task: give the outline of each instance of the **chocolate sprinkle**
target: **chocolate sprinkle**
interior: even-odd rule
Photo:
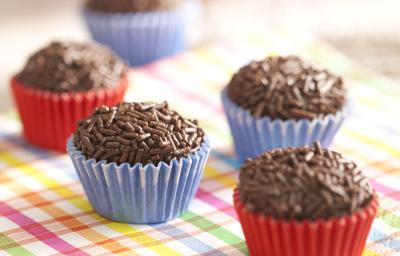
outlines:
[[[343,158],[339,153],[322,148],[318,142],[311,147],[307,146],[296,148],[277,149],[262,154],[253,159],[246,162],[240,169],[239,182],[240,197],[250,211],[288,220],[309,220],[326,219],[351,214],[364,207],[370,202],[374,193],[366,178],[353,161]]]
[[[181,0],[89,0],[87,3],[87,7],[92,10],[108,13],[124,13],[143,12],[159,10],[164,10],[173,8],[177,6],[184,1]]]
[[[27,62],[23,70],[16,76],[22,83],[28,86],[54,92],[73,92],[104,88],[110,88],[115,87],[125,72],[124,64],[120,59],[108,49],[100,44],[92,43],[62,42],[52,42],[51,44],[32,55]]]
[[[250,111],[253,116],[257,118],[267,116],[273,119],[280,119],[284,120],[293,119],[297,120],[302,119],[313,119],[330,114],[334,114],[342,109],[346,102],[346,92],[341,78],[332,74],[328,71],[303,60],[296,56],[280,57],[282,56],[276,56],[267,58],[261,61],[253,61],[248,65],[243,67],[234,75],[227,88],[227,93],[230,99],[238,105],[243,108]]]
[[[156,165],[162,161],[168,163],[173,159],[179,159],[197,151],[200,147],[204,139],[205,134],[203,130],[197,126],[197,120],[189,120],[185,119],[176,112],[169,109],[167,101],[160,104],[148,103],[121,103],[111,108],[104,106],[97,108],[90,117],[78,123],[78,127],[74,134],[74,143],[78,150],[81,150],[87,158],[94,158],[98,161],[103,160],[120,164],[128,162],[132,165],[139,163],[145,164],[152,163]],[[173,129],[169,130],[165,128],[172,125]]]

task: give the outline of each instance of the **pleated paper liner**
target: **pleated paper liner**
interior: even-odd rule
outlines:
[[[375,196],[366,207],[351,215],[327,220],[307,221],[287,221],[249,212],[240,200],[239,189],[235,189],[233,198],[234,202],[234,206],[241,224],[249,250],[251,255],[290,256],[361,256],[372,222],[378,210],[378,201]]]
[[[65,152],[65,144],[68,137],[75,129],[77,121],[86,117],[91,114],[95,107],[103,105],[112,106],[123,100],[128,83],[127,77],[123,77],[116,86],[112,88],[86,92],[60,93],[56,93],[32,88],[24,85],[14,77],[11,81],[11,85],[12,91],[22,124],[24,136],[29,143],[42,148]]]
[[[154,11],[134,13],[104,13],[85,9],[83,13],[87,26],[93,38],[97,41],[108,46],[116,52],[119,56],[127,61],[132,66],[139,66],[164,57],[174,54],[183,50],[185,43],[185,34],[188,8],[183,3],[182,6],[169,10],[161,11]]]
[[[98,162],[94,159],[86,159],[82,153],[75,148],[71,137],[68,141],[67,145],[67,149],[84,189],[88,199],[95,210],[101,215],[111,220],[129,223],[138,223],[145,224],[165,222],[180,216],[183,212],[187,210],[189,204],[196,194],[210,150],[209,142],[206,140],[197,152],[179,160],[173,160],[169,163],[161,162],[156,166],[153,164],[136,164],[132,166],[127,163],[119,165],[115,163],[107,163],[103,161]]]
[[[284,121],[280,119],[276,119],[272,120],[268,117],[256,118],[252,116],[250,112],[240,107],[230,100],[225,88],[221,94],[223,107],[230,127],[234,142],[236,152],[240,160],[243,161],[248,157],[252,158],[263,152],[271,150],[275,148],[288,147],[297,147],[305,145],[310,145],[316,141],[320,141],[323,148],[328,148],[332,142],[335,135],[342,125],[344,121],[349,115],[352,108],[352,104],[350,100],[343,110],[334,114],[330,114],[322,118],[318,118],[313,120],[304,119],[298,120],[288,120]]]

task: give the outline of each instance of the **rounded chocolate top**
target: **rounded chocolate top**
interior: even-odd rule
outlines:
[[[17,75],[17,79],[27,86],[54,92],[71,92],[86,91],[103,88],[110,88],[115,86],[124,74],[125,70],[123,61],[107,48],[99,44],[93,43],[62,42],[56,41],[32,55],[28,60],[23,70]]]
[[[253,159],[246,162],[240,169],[239,182],[240,198],[248,210],[281,219],[290,220],[318,220],[352,214],[367,205],[373,197],[373,190],[365,177],[354,162],[342,157],[339,153],[321,148],[318,142],[311,147],[307,146],[296,148],[277,149],[260,155]]]
[[[78,123],[78,127],[74,134],[74,145],[88,158],[94,158],[98,161],[105,160],[108,162],[115,162],[119,164],[126,163],[133,165],[137,163],[147,164],[152,163],[156,165],[162,161],[168,163],[174,159],[179,159],[197,151],[201,147],[205,135],[203,130],[199,128],[197,120],[186,119],[173,110],[169,109],[167,101],[159,104],[151,103],[121,103],[111,108],[104,106],[97,108],[90,117]]]
[[[170,9],[176,6],[184,1],[181,0],[110,0],[89,0],[87,3],[87,7],[91,10],[103,12],[108,13],[124,13],[145,12],[150,11]]]
[[[253,61],[248,65],[243,67],[234,75],[228,86],[227,91],[228,97],[239,106],[250,111],[253,116],[257,118],[267,116],[273,119],[280,119],[284,120],[293,119],[297,120],[302,119],[312,119],[329,114],[333,114],[339,111],[344,107],[346,99],[346,91],[343,85],[342,79],[326,70],[303,60],[296,56],[281,57],[280,55],[273,57],[269,57],[261,61]]]

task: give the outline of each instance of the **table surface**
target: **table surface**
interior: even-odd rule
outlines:
[[[344,76],[355,102],[354,112],[337,136],[333,148],[358,162],[371,181],[380,198],[380,208],[368,238],[364,255],[400,255],[400,133],[400,121],[398,117],[400,88],[390,81],[353,63],[335,51],[310,36],[281,32],[261,38],[255,37],[242,42],[214,42],[178,56],[134,70],[130,73],[131,83],[125,100],[168,100],[173,107],[187,116],[199,119],[211,139],[213,149],[197,194],[189,209],[182,217],[164,224],[150,225],[133,225],[111,222],[95,213],[84,194],[83,190],[71,163],[67,156],[38,149],[27,144],[20,135],[20,124],[14,111],[0,115],[0,250],[0,255],[50,255],[54,254],[87,255],[137,254],[146,255],[239,255],[248,254],[242,231],[232,206],[232,190],[236,183],[239,165],[234,155],[231,139],[218,94],[236,69],[251,59],[259,59],[269,54],[279,54],[297,53],[319,62],[336,72]]]

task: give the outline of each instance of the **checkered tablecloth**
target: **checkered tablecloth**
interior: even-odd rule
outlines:
[[[96,214],[88,202],[70,161],[67,156],[38,149],[26,144],[20,135],[20,125],[14,112],[0,115],[0,250],[0,255],[48,255],[57,254],[80,255],[110,255],[114,254],[139,255],[240,255],[248,253],[241,229],[232,206],[232,190],[236,183],[239,165],[234,154],[229,132],[219,99],[219,93],[237,68],[252,59],[259,59],[269,54],[297,53],[319,62],[345,77],[356,106],[352,116],[337,136],[333,148],[356,160],[371,180],[380,197],[380,209],[369,236],[364,255],[400,255],[400,103],[400,87],[385,79],[352,63],[335,51],[308,36],[290,35],[282,32],[273,36],[251,38],[244,42],[218,42],[206,45],[173,58],[131,71],[131,84],[126,100],[168,100],[173,107],[187,116],[199,119],[211,139],[213,151],[209,160],[198,192],[188,211],[180,218],[163,224],[151,225],[132,225],[112,222]]]

